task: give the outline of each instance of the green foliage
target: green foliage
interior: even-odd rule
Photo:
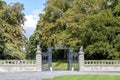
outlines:
[[[38,40],[37,42],[38,39],[35,39],[38,37],[36,37],[33,35],[32,35],[29,40],[31,41],[28,42],[27,49],[27,59],[35,59],[36,48],[38,44],[37,45]]]
[[[11,5],[6,4],[6,2],[1,0],[0,1],[0,59],[25,59],[25,54],[20,51],[20,46],[22,46],[25,42],[26,39],[23,33],[24,30],[23,29],[22,25],[23,25],[25,20],[24,15],[24,13],[22,11],[24,10],[23,5],[19,3],[15,3]]]
[[[116,16],[120,16],[120,3],[116,6],[115,7],[115,8],[113,12],[114,15]]]
[[[0,55],[3,55],[3,52],[5,44],[2,34],[0,32]]]
[[[85,50],[87,51],[85,52],[89,54],[86,54],[87,58],[96,59],[118,59],[120,54],[119,53],[118,49],[113,46],[117,43],[116,40],[117,36],[119,35],[116,33],[120,31],[120,27],[119,22],[118,24],[119,18],[115,16],[113,15],[115,14],[113,14],[111,9],[106,9],[108,10],[104,10],[95,15],[90,17],[90,20],[88,26],[87,24],[87,29],[89,29],[91,30],[88,30],[88,34],[86,34],[84,40],[85,38],[84,44],[85,42],[84,46],[87,48]]]
[[[120,34],[118,35],[117,35],[113,42],[114,43],[114,47],[119,51],[120,51]]]
[[[86,56],[87,59],[99,59],[97,60],[104,59],[118,59],[117,56],[118,58],[119,54],[115,48],[111,48],[113,47],[108,43],[104,42],[98,42],[87,46],[85,50],[87,50],[85,52],[87,53]]]
[[[4,51],[4,55],[5,59],[25,59],[25,54],[21,52],[19,46],[12,44],[6,44],[5,47]]]
[[[41,43],[41,47],[46,50],[46,47],[52,46],[54,47],[60,43],[58,42],[63,42],[61,43],[68,47],[73,47],[75,51],[78,51],[80,46],[82,45],[84,46],[84,50],[86,54],[87,59],[120,59],[120,47],[119,43],[120,39],[120,19],[119,15],[120,11],[120,6],[119,0],[58,0],[48,0],[48,1],[44,10],[46,12],[41,14],[40,13],[40,18],[35,32],[32,36],[32,40],[30,37],[30,45],[36,47],[34,46],[40,43]],[[31,49],[31,51],[35,51],[33,48],[28,49],[30,50]],[[31,52],[28,54],[32,54]]]

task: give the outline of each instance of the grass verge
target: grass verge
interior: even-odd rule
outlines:
[[[73,75],[71,76],[66,76],[56,77],[52,79],[43,79],[46,80],[120,80],[120,76],[116,75]]]

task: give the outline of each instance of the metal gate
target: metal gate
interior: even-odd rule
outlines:
[[[42,52],[42,71],[48,71],[49,70],[48,63],[48,56],[49,58],[48,52]]]
[[[78,63],[78,53],[74,53],[72,48],[58,48],[61,49],[68,49],[67,57],[68,69],[69,71],[73,70],[77,71],[79,66]],[[51,69],[52,67],[52,52],[53,48],[48,48],[48,52],[43,52],[42,55],[42,71],[50,71]],[[59,69],[52,69],[53,70],[61,70]]]
[[[74,53],[70,56],[72,56],[72,70],[77,71],[79,70],[79,62],[78,64],[79,54],[78,53]]]

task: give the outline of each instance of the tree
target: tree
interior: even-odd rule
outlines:
[[[55,47],[61,40],[63,44],[69,47],[73,47],[75,51],[78,51],[80,46],[82,45],[84,46],[84,50],[86,54],[87,59],[119,59],[120,54],[119,49],[119,36],[120,26],[119,22],[120,20],[119,16],[120,8],[119,0],[74,0],[59,0],[61,1],[55,0],[48,0],[48,1],[44,10],[45,13],[40,14],[40,18],[35,32],[32,36],[32,39],[30,39],[30,42],[35,42],[30,44],[35,46],[37,44],[41,43],[42,48],[45,48],[49,46],[53,46]],[[34,40],[33,38],[34,36]]]
[[[0,55],[4,55],[3,54],[3,52],[5,44],[2,34],[0,32]],[[0,57],[1,57],[2,56],[0,56]]]
[[[25,41],[25,37],[23,33],[24,29],[23,31],[22,23],[23,25],[25,20],[24,15],[25,14],[21,11],[24,9],[22,4],[18,3],[17,3],[10,5],[6,4],[4,1],[0,0],[0,7],[1,5],[0,12],[0,23],[1,21],[0,28],[0,34],[2,38],[1,37],[0,41],[4,41],[4,44],[1,44],[2,48],[1,46],[0,48],[2,51],[1,56],[0,54],[2,60],[3,59],[23,59],[25,58],[25,54],[24,53],[20,51],[20,46],[22,46],[23,45]]]
[[[115,9],[116,8],[110,9],[112,8],[107,7],[109,8],[106,8],[106,9],[99,12],[100,13],[93,16],[90,16],[90,20],[88,26],[87,24],[87,29],[88,29],[85,35],[85,40],[84,44],[85,42],[84,46],[86,47],[85,51],[87,51],[85,52],[89,54],[85,55],[89,58],[96,59],[118,59],[120,58],[119,55],[120,55],[118,50],[119,49],[115,48],[116,42],[116,38],[118,34],[116,34],[119,30],[120,32],[120,24],[118,23],[119,19],[119,17],[114,16],[114,13],[113,13]],[[89,53],[93,54],[90,57]],[[116,6],[117,6],[116,4],[115,8]],[[115,40],[115,44],[114,42]],[[90,34],[87,34],[88,33]],[[107,47],[104,47],[105,46]],[[100,57],[97,57],[98,56]]]

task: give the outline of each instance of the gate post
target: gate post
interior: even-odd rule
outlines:
[[[84,69],[84,57],[83,46],[81,46],[79,53],[79,71],[83,71]]]
[[[52,48],[48,48],[48,66],[50,71],[54,71],[52,69]]]
[[[68,70],[71,71],[72,69],[72,57],[73,49],[71,48],[69,48],[68,59]]]
[[[36,58],[36,70],[38,71],[42,71],[42,56],[41,47],[40,49],[39,45],[37,45]]]

